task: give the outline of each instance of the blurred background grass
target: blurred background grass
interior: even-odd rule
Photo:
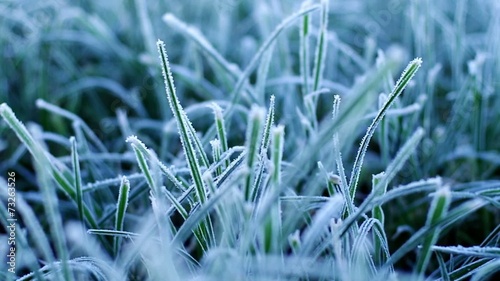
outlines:
[[[227,80],[196,45],[162,20],[164,13],[171,13],[184,22],[198,29],[224,58],[243,69],[265,39],[282,19],[300,8],[301,1],[284,0],[256,1],[229,0],[165,1],[126,0],[122,1],[2,0],[0,6],[0,102],[7,102],[23,122],[36,122],[48,132],[69,137],[73,131],[72,124],[64,118],[35,106],[38,98],[76,114],[89,125],[110,152],[126,151],[123,135],[118,126],[117,115],[125,111],[130,121],[131,132],[143,135],[152,149],[162,136],[162,125],[171,118],[157,61],[155,42],[158,37],[166,42],[178,90],[185,107],[208,100],[228,101],[234,81]],[[416,81],[399,102],[400,107],[415,104],[424,106],[419,115],[411,118],[395,117],[386,122],[389,143],[382,144],[379,137],[372,141],[362,181],[369,184],[371,174],[381,170],[416,126],[421,125],[426,129],[428,135],[397,181],[402,183],[438,175],[443,176],[455,189],[465,182],[498,179],[500,160],[500,125],[500,101],[498,94],[500,87],[500,17],[500,5],[497,0],[417,1],[392,0],[388,1],[330,0],[329,41],[324,86],[341,95],[346,94],[357,79],[376,63],[377,53],[398,52],[407,60],[418,56],[423,58],[424,63]],[[279,99],[277,115],[288,123],[292,116],[285,100],[299,92],[300,85],[294,82],[299,76],[299,34],[298,24],[279,39],[271,63],[265,94],[275,94]],[[4,122],[0,122],[0,174],[13,169],[23,177],[19,187],[30,191],[36,184],[31,159]],[[388,233],[395,233],[391,243],[401,244],[415,225],[422,225],[425,220],[426,209],[421,206],[425,201],[409,203],[408,199],[399,199],[388,210]],[[477,245],[500,222],[498,209],[480,214],[464,224],[467,230],[458,231],[452,230],[444,243]],[[324,94],[320,99],[319,119],[326,118],[331,111],[332,97]],[[49,147],[54,156],[67,155],[69,151],[54,140]],[[241,142],[244,128],[235,123],[231,142]],[[344,152],[346,162],[353,162],[356,147],[347,145]],[[356,129],[351,142],[356,145],[365,127]],[[197,128],[207,128],[203,120],[194,120]],[[180,146],[168,149],[173,153],[180,152]],[[389,92],[391,80],[386,82],[385,92]],[[313,34],[319,23],[313,19]],[[121,165],[117,170],[127,170],[127,165]]]

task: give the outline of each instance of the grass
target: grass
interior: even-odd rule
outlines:
[[[77,5],[59,1],[9,1],[0,2],[0,88],[0,198],[0,222],[4,228],[0,250],[4,258],[8,254],[10,177],[15,176],[16,272],[9,272],[7,262],[0,265],[1,280],[470,280],[491,280],[498,271],[500,258],[499,225],[500,196],[498,139],[498,69],[499,29],[495,14],[500,8],[496,1],[460,1],[456,3],[361,1],[174,1],[172,5],[157,1],[80,1]]]

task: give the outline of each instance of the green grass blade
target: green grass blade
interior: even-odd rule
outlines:
[[[354,199],[356,192],[357,182],[358,182],[365,154],[369,143],[374,133],[377,126],[380,122],[384,116],[387,111],[401,94],[420,67],[422,63],[422,59],[418,58],[410,62],[402,74],[388,98],[387,102],[384,105],[380,110],[368,128],[366,133],[361,142],[353,167],[349,184],[349,188],[351,199]]]
[[[381,241],[379,236],[375,232],[373,233],[374,247],[374,253],[373,255],[376,263],[379,267],[381,265],[382,251],[382,245],[383,241]],[[385,216],[384,211],[381,205],[375,205],[372,209],[372,217],[380,222],[380,227],[383,231],[385,220]],[[377,187],[385,175],[384,173],[383,173],[372,176],[372,187]],[[387,190],[387,182],[383,186],[379,187],[377,191],[372,191],[377,193],[378,196],[382,196],[386,194]]]
[[[73,137],[70,138],[71,150],[72,165],[73,169],[74,179],[73,185],[75,186],[76,198],[76,202],[77,204],[80,221],[84,221],[83,218],[84,213],[83,208],[82,184],[81,179],[81,173],[77,148],[76,139]]]
[[[221,154],[225,153],[228,149],[227,134],[225,126],[224,118],[222,113],[222,109],[215,103],[213,103],[212,106],[214,112],[215,124],[216,124],[217,136],[220,141],[221,149]],[[229,159],[225,161],[225,167],[229,166]]]
[[[258,157],[258,146],[260,142],[261,137],[264,118],[264,113],[263,109],[256,107],[252,107],[248,121],[248,125],[245,142],[247,147],[246,166],[248,173],[246,177],[244,188],[244,197],[247,201],[252,199],[251,196],[253,191],[252,188],[252,182],[254,179],[254,166],[256,161]]]
[[[314,78],[312,91],[318,91],[320,86],[323,75],[326,58],[328,42],[327,33],[328,18],[329,8],[329,2],[326,0],[321,0],[321,6],[320,10],[321,14],[320,30],[319,30],[317,47],[315,52],[314,71]]]
[[[191,176],[195,184],[197,200],[198,200],[202,203],[206,201],[205,188],[201,176],[201,172],[197,157],[193,145],[188,120],[182,107],[176,95],[174,83],[169,64],[168,57],[166,52],[165,45],[162,41],[158,40],[157,45],[162,67],[162,71],[167,95],[172,112],[176,120],[182,145],[190,170]]]
[[[333,146],[335,161],[337,167],[337,171],[339,178],[340,176],[340,181],[339,185],[343,195],[346,201],[346,213],[344,217],[347,217],[354,212],[355,207],[352,199],[350,195],[346,174],[344,166],[342,159],[340,142],[339,141],[339,133],[335,131],[333,138]],[[334,98],[332,114],[333,116],[333,120],[337,119],[340,112],[340,107],[341,99],[339,95],[335,95]]]
[[[131,145],[133,149],[136,156],[137,162],[142,173],[143,174],[146,181],[152,192],[154,197],[158,197],[160,193],[152,174],[143,151],[140,150],[136,144],[137,143],[131,143]]]
[[[441,253],[437,252],[436,255],[439,264],[439,268],[441,275],[441,279],[442,277],[443,281],[449,281],[451,280],[449,274],[447,266]]]
[[[194,130],[176,95],[175,88],[164,43],[158,39],[157,45],[162,67],[162,71],[168,100],[173,114],[176,120],[181,142],[188,166],[189,166],[191,176],[194,182],[196,195],[196,200],[203,204],[207,201],[207,196],[198,159],[194,147],[197,146],[198,150],[202,149],[201,145],[195,134]],[[212,223],[210,217],[207,217],[200,226],[201,231],[202,231],[207,239],[200,244],[205,249],[215,244],[215,239],[213,235]],[[208,168],[208,161],[206,155],[202,158],[204,163]],[[200,155],[205,152],[199,151]]]
[[[222,165],[219,163],[221,158],[221,154],[222,149],[220,141],[217,139],[210,141],[211,147],[212,147],[212,151],[213,163],[215,164],[219,164],[215,171],[215,176],[220,176],[218,175],[222,174]]]
[[[429,227],[435,225],[442,219],[446,217],[447,215],[451,200],[451,195],[450,190],[448,186],[445,186],[438,189],[434,196],[434,199],[431,204],[426,223],[426,226]],[[432,252],[431,248],[436,242],[439,236],[441,230],[441,226],[437,225],[427,236],[422,243],[422,247],[419,254],[415,271],[418,275],[423,276],[428,265]]]
[[[267,115],[263,134],[260,149],[260,154],[262,155],[266,154],[271,140],[270,137],[270,132],[272,127],[274,123],[275,109],[275,96],[271,95],[270,99],[270,103]]]
[[[300,75],[302,78],[302,83],[301,100],[303,101],[305,96],[310,92],[309,80],[310,78],[310,67],[309,46],[310,14],[304,14],[300,30]],[[301,5],[310,5],[310,3],[305,2]]]
[[[158,161],[150,160],[154,167],[150,168],[148,164],[145,153],[139,147],[145,147],[136,137],[131,137],[128,139],[135,153],[139,167],[145,178],[150,188],[151,192],[150,200],[154,216],[156,220],[156,225],[159,231],[162,247],[166,247],[168,243],[168,238],[170,235],[170,231],[168,227],[169,223],[169,218],[165,216],[165,214],[169,208],[163,193],[158,179],[159,169]],[[157,157],[153,155],[153,160]]]
[[[115,231],[123,231],[124,222],[127,208],[129,199],[130,183],[128,179],[123,175],[120,186],[117,204],[116,210],[115,221]],[[115,256],[119,253],[121,241],[120,237],[114,237],[114,247],[113,245]]]
[[[267,160],[267,156],[269,145],[271,140],[270,135],[271,137],[271,129],[274,123],[275,107],[275,98],[273,94],[270,99],[270,103],[266,119],[262,137],[261,140],[261,144],[259,152],[259,158],[256,177],[252,188],[252,200],[255,201],[259,195],[259,193],[262,193],[262,188],[261,183],[262,183],[265,166]]]

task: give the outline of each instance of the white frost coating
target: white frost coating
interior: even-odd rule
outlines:
[[[220,143],[219,139],[213,139],[215,140],[211,140],[210,143],[212,147],[220,147]]]
[[[336,95],[338,94],[334,95],[333,108],[332,113],[333,119],[337,118],[338,115],[340,111],[340,107],[341,99],[340,95]]]
[[[330,229],[333,234],[334,234],[338,233],[340,229],[343,224],[343,222],[341,218],[332,218],[330,221]]]
[[[223,118],[222,109],[217,103],[213,102],[210,105],[210,106],[213,110],[214,115],[216,119],[221,119]]]
[[[405,81],[403,80],[411,80],[417,71],[420,67],[422,63],[422,58],[418,57],[416,58],[410,62],[401,75],[397,82],[395,86],[395,90],[396,89]],[[398,94],[397,91],[392,91],[390,95],[389,94],[389,99],[390,99],[394,97],[394,95]],[[406,77],[408,73],[411,69],[415,69],[414,70],[409,77]]]
[[[265,111],[263,108],[256,106],[252,106],[251,110],[249,114],[249,120],[258,120],[262,121],[263,120],[265,115]]]
[[[127,136],[126,142],[128,143],[144,146],[145,148],[145,145],[136,137],[138,136],[132,135],[128,137]]]
[[[211,173],[207,171],[208,172],[203,173],[202,178],[202,179],[205,183],[212,182],[213,182],[213,177]]]

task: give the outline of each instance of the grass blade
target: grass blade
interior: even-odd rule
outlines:
[[[228,149],[227,134],[225,127],[224,118],[222,113],[222,109],[215,103],[213,103],[212,106],[214,112],[215,124],[216,124],[217,136],[220,141],[221,149],[221,154],[225,153]],[[228,158],[225,162],[225,167],[223,167],[223,169],[228,166],[229,166],[229,160]]]
[[[262,192],[263,187],[261,185],[264,172],[265,166],[267,159],[267,154],[270,142],[271,130],[274,123],[275,105],[275,98],[273,94],[270,99],[270,103],[267,115],[263,132],[259,154],[259,160],[257,169],[257,173],[252,189],[252,199],[254,202],[257,198]]]
[[[76,139],[73,137],[70,138],[71,150],[71,154],[72,164],[74,176],[74,180],[73,185],[75,186],[76,196],[76,202],[77,204],[80,221],[84,221],[83,218],[84,213],[83,208],[82,184],[81,179],[81,173],[77,148]]]
[[[274,189],[277,189],[281,183],[281,165],[283,156],[284,142],[284,126],[280,125],[272,129],[271,133],[272,137],[271,161],[272,165],[272,174],[271,178]]]
[[[309,14],[304,14],[302,24],[300,30],[300,74],[302,78],[302,85],[301,100],[303,101],[305,96],[310,92],[309,80],[310,78],[310,69],[309,46],[309,36],[310,22],[310,18]],[[311,5],[307,2],[303,2],[302,6]]]
[[[128,179],[123,175],[120,186],[117,204],[116,210],[115,223],[115,230],[120,232],[123,231],[123,226],[129,199],[130,183]],[[119,253],[120,248],[121,238],[116,236],[112,239],[114,239],[114,247],[113,245],[115,256]]]
[[[222,151],[220,140],[216,139],[210,142],[212,149],[213,164],[218,164],[220,161],[222,152],[221,154],[221,150]],[[223,173],[222,172],[223,167],[219,164],[215,171],[215,176],[218,176]],[[224,162],[228,162],[230,160],[227,160]]]
[[[443,253],[457,255],[464,255],[472,257],[487,258],[500,258],[500,247],[482,247],[474,246],[470,247],[456,246],[445,246],[447,247],[439,246],[432,246],[432,250]]]
[[[253,192],[252,188],[252,181],[254,178],[254,167],[256,160],[258,157],[258,146],[262,133],[263,121],[264,117],[264,113],[263,109],[254,106],[251,110],[250,115],[248,120],[249,124],[247,129],[246,138],[247,151],[246,162],[246,168],[248,169],[248,173],[246,177],[244,188],[244,197],[246,201],[251,200],[251,196]]]
[[[436,224],[447,215],[451,200],[451,195],[450,190],[448,186],[445,186],[438,189],[434,196],[434,199],[431,205],[426,222],[426,226],[429,227],[433,225],[437,225],[427,236],[424,240],[422,244],[422,248],[419,254],[415,271],[419,276],[423,276],[428,265],[432,252],[431,248],[436,242],[439,236],[441,230],[441,226]]]
[[[193,146],[193,140],[196,138],[195,133],[179,101],[175,91],[175,88],[164,43],[160,40],[158,40],[157,45],[162,67],[162,71],[168,100],[178,128],[182,146],[190,171],[191,176],[194,182],[196,195],[196,200],[203,204],[207,201],[207,196],[200,167],[194,146],[197,145],[199,150],[201,149],[198,139]],[[210,217],[207,217],[200,226],[200,228],[208,240],[202,241],[206,244],[201,244],[199,245],[206,249],[215,243],[215,239],[213,236],[213,231]],[[208,165],[208,160],[203,160],[207,167]]]
[[[353,167],[349,184],[349,188],[351,199],[353,200],[355,196],[356,192],[357,182],[358,182],[365,154],[369,143],[374,133],[377,126],[380,122],[389,108],[390,108],[395,101],[397,97],[401,94],[420,67],[422,63],[422,61],[419,57],[410,62],[402,74],[388,98],[386,103],[384,105],[380,110],[368,128],[366,133],[361,142]]]
[[[312,92],[319,90],[324,70],[326,58],[328,42],[327,33],[328,18],[329,8],[329,4],[327,0],[322,0],[321,3],[321,9],[320,7],[321,17],[320,30],[319,30],[317,47],[315,52],[314,71],[314,78]]]
[[[205,202],[207,198],[205,192],[205,188],[202,180],[200,168],[193,145],[192,139],[190,135],[190,127],[188,119],[177,97],[174,84],[164,43],[160,40],[158,40],[157,45],[162,67],[162,71],[167,95],[172,112],[176,120],[182,145],[186,158],[186,160],[190,168],[191,176],[195,184],[197,198],[201,203]]]

